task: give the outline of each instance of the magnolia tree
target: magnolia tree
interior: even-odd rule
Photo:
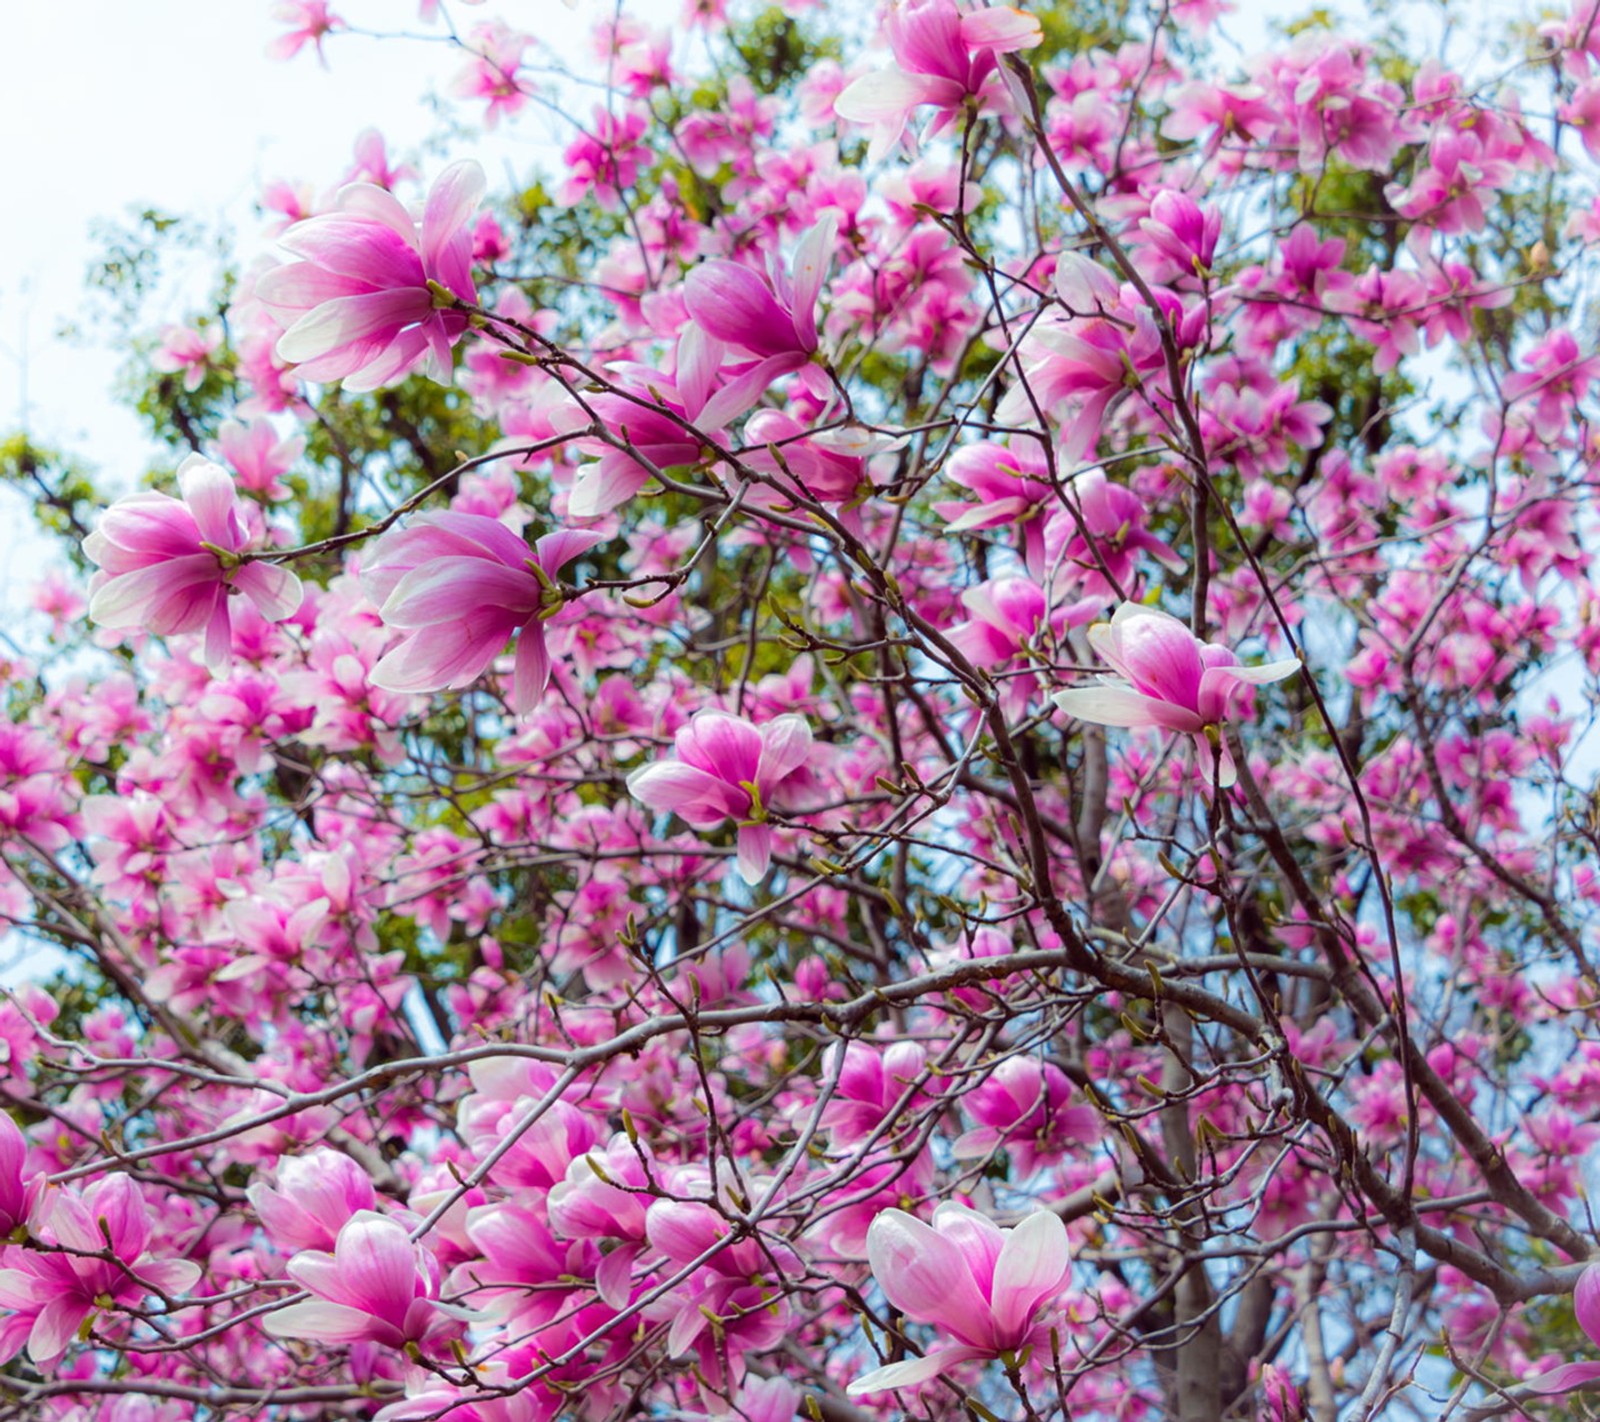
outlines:
[[[0,1140],[0,1419],[747,1419],[1301,1419],[1584,1415],[1600,1372],[1600,1278],[1583,1162],[1600,1135],[1600,819],[1592,722],[1600,672],[1592,287],[1600,238],[1600,30],[1593,1],[1495,33],[1441,28],[1431,11],[1234,42],[1213,0],[1017,9],[962,0],[903,0],[888,10],[691,0],[674,30],[601,6],[588,67],[565,71],[519,20],[436,0],[385,39],[350,5],[279,3],[283,58],[337,67],[344,46],[431,38],[457,107],[452,152],[410,167],[363,134],[352,167],[265,192],[276,255],[229,268],[192,324],[134,336],[130,390],[173,458],[108,509],[70,461],[16,439],[3,454],[83,578],[53,574],[35,600],[51,625],[10,661],[0,745],[0,909],[14,941],[55,945],[58,976],[6,987]],[[564,144],[495,193],[472,124]],[[131,332],[160,242],[108,265]]]

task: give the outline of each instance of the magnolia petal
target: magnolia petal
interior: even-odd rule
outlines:
[[[762,744],[757,779],[764,792],[807,762],[812,752],[813,736],[809,725],[803,716],[791,713],[775,718],[760,728]]]
[[[449,243],[459,236],[481,203],[486,187],[486,177],[483,168],[475,160],[465,159],[452,164],[436,179],[428,194],[421,230],[421,248],[425,267],[432,268],[439,264]],[[455,283],[447,279],[444,283],[454,289]],[[449,273],[458,280],[460,273]]]
[[[731,816],[748,813],[749,795],[701,769],[676,760],[664,760],[635,769],[626,779],[629,794],[652,810],[675,813],[696,827],[709,828]]]
[[[765,747],[762,732],[741,717],[715,710],[701,710],[675,736],[675,745],[680,759],[705,771],[730,785],[737,786],[756,783],[758,779]]]
[[[752,887],[761,883],[770,868],[773,845],[773,829],[768,823],[744,825],[740,828],[737,837],[737,871],[744,882]]]
[[[459,621],[468,607],[486,615],[491,608],[504,612],[514,624],[540,609],[544,590],[530,571],[474,557],[439,557],[405,573],[380,609],[385,624],[408,630]]]
[[[245,594],[268,622],[279,622],[293,616],[303,602],[303,588],[298,577],[282,565],[253,561],[236,570],[232,584]]]
[[[51,1298],[39,1312],[29,1333],[27,1348],[30,1359],[41,1368],[49,1369],[64,1354],[83,1322],[93,1311],[92,1305],[73,1296]]]
[[[802,349],[817,350],[818,338],[815,308],[832,258],[837,236],[838,221],[836,213],[829,212],[807,234],[795,251],[793,263],[793,309],[795,333]]]
[[[1058,691],[1052,698],[1060,709],[1079,720],[1094,724],[1130,728],[1155,726],[1191,734],[1201,732],[1203,724],[1197,714],[1141,694],[1130,687],[1102,685]]]
[[[521,628],[515,657],[511,706],[514,713],[520,716],[530,713],[543,698],[550,679],[551,665],[543,628],[538,622],[530,622]]]
[[[575,518],[597,518],[609,513],[630,499],[648,484],[652,476],[649,470],[635,460],[618,451],[596,462],[585,465],[576,474],[568,499],[568,513]]]
[[[1292,676],[1301,669],[1302,665],[1298,658],[1289,658],[1253,666],[1214,667],[1209,670],[1245,683],[1260,685],[1274,683]]]
[[[202,539],[230,552],[239,548],[239,537],[235,517],[237,501],[234,480],[226,470],[200,455],[191,454],[179,466],[176,477],[184,501],[193,516]]]
[[[1562,1365],[1526,1380],[1517,1387],[1516,1392],[1535,1395],[1552,1395],[1564,1393],[1589,1383],[1600,1382],[1600,1362],[1576,1362]]]
[[[1574,1291],[1574,1307],[1577,1320],[1592,1342],[1600,1346],[1600,1264],[1591,1264],[1582,1274]]]
[[[942,1374],[959,1363],[985,1356],[984,1350],[964,1345],[937,1350],[919,1358],[909,1359],[881,1367],[852,1382],[846,1389],[848,1395],[854,1396],[915,1386]]]
[[[960,103],[965,91],[957,81],[936,76],[886,69],[863,75],[852,82],[834,100],[834,113],[852,123],[879,124],[887,120],[902,119],[909,110],[923,103]]]
[[[417,630],[382,657],[367,676],[370,684],[383,690],[407,693],[422,693],[465,687],[481,675],[501,652],[515,625],[502,622],[484,624],[481,618],[475,623],[442,624]]]
[[[684,303],[692,319],[715,338],[762,356],[778,354],[794,348],[793,320],[781,307],[772,289],[756,273],[731,261],[712,258],[694,269],[684,283]]]
[[[264,1332],[273,1337],[297,1340],[311,1340],[343,1344],[361,1342],[372,1338],[377,1330],[377,1321],[364,1312],[341,1304],[320,1300],[314,1300],[292,1305],[267,1315],[261,1321]]]
[[[232,629],[227,597],[217,597],[205,630],[203,657],[206,667],[215,675],[225,672],[232,664]]]
[[[1043,41],[1043,30],[1038,18],[1011,7],[995,6],[963,14],[960,24],[961,40],[971,48],[986,48],[998,53],[1007,53],[1038,46]]]
[[[991,1299],[996,1325],[1002,1335],[1019,1336],[1030,1325],[1040,1306],[1060,1290],[1070,1273],[1070,1257],[1067,1233],[1062,1220],[1049,1209],[1039,1209],[1010,1231],[1000,1251],[994,1270]]]

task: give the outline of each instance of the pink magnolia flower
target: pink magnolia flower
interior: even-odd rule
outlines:
[[[518,715],[530,712],[544,694],[551,670],[543,623],[566,604],[555,577],[561,567],[602,539],[597,533],[558,529],[530,546],[500,521],[481,515],[443,511],[418,516],[407,528],[383,536],[362,576],[363,585],[386,624],[411,634],[376,663],[369,678],[374,686],[397,692],[425,692],[466,687],[487,669],[515,633],[518,637],[511,704]]]
[[[133,1179],[119,1173],[96,1181],[80,1195],[64,1190],[50,1203],[47,1233],[60,1252],[45,1253],[21,1248],[9,1249],[0,1277],[0,1308],[15,1311],[0,1327],[0,1359],[9,1360],[26,1343],[29,1356],[37,1367],[52,1372],[86,1318],[108,1306],[136,1304],[156,1290],[172,1296],[189,1290],[202,1274],[199,1266],[189,1260],[154,1260],[147,1253],[153,1226],[142,1194]]]
[[[1566,1363],[1520,1383],[1519,1391],[1540,1395],[1561,1394],[1600,1378],[1600,1361]],[[1600,1347],[1600,1264],[1590,1264],[1582,1273],[1574,1291],[1574,1310],[1578,1323],[1591,1342]]]
[[[901,138],[912,111],[922,105],[934,105],[941,111],[940,124],[951,121],[968,97],[979,95],[997,68],[998,55],[1038,46],[1043,38],[1039,19],[1007,6],[976,9],[963,15],[954,0],[903,0],[891,9],[884,24],[897,67],[866,74],[849,84],[834,103],[835,114],[849,121],[873,126],[869,162],[885,156]]]
[[[1072,1083],[1058,1067],[1029,1056],[1014,1056],[1000,1063],[989,1078],[961,1098],[962,1109],[978,1124],[963,1133],[955,1142],[952,1150],[957,1160],[984,1159],[1003,1147],[1011,1156],[1017,1173],[1025,1178],[1043,1165],[1055,1164],[1072,1148],[1082,1149],[1102,1134],[1099,1114],[1089,1104],[1072,1105]]]
[[[1187,565],[1169,545],[1145,529],[1149,506],[1128,488],[1109,482],[1100,470],[1088,470],[1073,479],[1069,490],[1078,499],[1078,517],[1066,509],[1055,512],[1044,527],[1045,564],[1060,573],[1073,572],[1085,594],[1105,596],[1128,589],[1140,554],[1148,555],[1168,568],[1179,572]]]
[[[646,1224],[649,1243],[675,1265],[688,1265],[723,1244],[690,1278],[647,1310],[646,1317],[670,1322],[666,1348],[673,1358],[693,1352],[708,1388],[722,1390],[724,1383],[736,1384],[744,1379],[745,1358],[777,1345],[789,1327],[790,1311],[779,1283],[788,1269],[799,1262],[782,1242],[747,1237],[730,1243],[730,1225],[710,1205],[696,1201],[659,1200],[649,1208]]]
[[[963,447],[952,457],[945,471],[949,480],[973,494],[980,502],[944,501],[933,504],[933,511],[946,520],[951,533],[1007,527],[1021,530],[1025,561],[1032,577],[1042,579],[1045,565],[1044,517],[1054,494],[1046,452],[1037,440],[1020,439],[1010,447],[986,442]]]
[[[306,440],[304,434],[282,438],[267,419],[257,418],[247,426],[235,420],[224,421],[217,434],[217,446],[224,460],[232,467],[240,486],[267,499],[276,500],[287,498],[292,491],[281,482],[281,476],[287,472],[304,451]]]
[[[336,29],[345,28],[345,22],[330,11],[328,0],[283,0],[273,7],[272,19],[291,27],[287,32],[275,38],[269,45],[267,52],[270,58],[277,60],[291,60],[308,42],[314,46],[320,62],[326,67],[326,60],[322,45],[324,37]]]
[[[276,1187],[257,1180],[247,1188],[247,1198],[275,1244],[291,1251],[334,1248],[340,1229],[358,1212],[373,1210],[377,1196],[367,1172],[351,1158],[333,1149],[319,1148],[305,1155],[282,1158],[276,1171]]]
[[[1001,1229],[982,1214],[948,1201],[936,1207],[931,1226],[896,1208],[879,1213],[868,1232],[867,1249],[874,1277],[890,1304],[909,1318],[935,1327],[957,1339],[955,1346],[940,1347],[923,1356],[881,1367],[852,1382],[847,1391],[852,1395],[896,1389],[928,1381],[964,1361],[1017,1353],[1028,1346],[1049,1348],[1049,1330],[1040,1320],[1041,1311],[1067,1286],[1071,1271],[1066,1227],[1053,1212],[1041,1208],[1013,1229]]]
[[[298,365],[300,377],[316,381],[342,380],[347,390],[369,391],[417,370],[444,384],[451,376],[450,350],[468,328],[465,314],[439,305],[428,283],[433,282],[467,305],[477,304],[471,273],[471,224],[486,185],[482,168],[470,160],[451,165],[434,181],[419,223],[391,193],[368,183],[351,184],[339,192],[334,211],[293,225],[279,241],[300,259],[269,270],[257,282],[256,295],[284,329],[275,346],[278,358]]]
[[[713,828],[730,817],[738,821],[737,870],[747,884],[759,884],[770,866],[774,832],[766,819],[770,810],[784,808],[793,794],[793,782],[804,769],[812,751],[812,734],[803,716],[782,715],[758,728],[740,717],[721,711],[701,710],[678,732],[675,741],[677,757],[638,768],[626,780],[630,794],[653,810],[674,812],[697,829]]]
[[[467,47],[473,56],[451,87],[456,97],[485,100],[484,124],[486,128],[493,129],[502,118],[514,116],[526,103],[527,91],[518,79],[525,51],[534,41],[532,36],[513,30],[503,22],[495,21],[474,26]]]
[[[599,1262],[595,1276],[596,1289],[603,1301],[619,1310],[629,1301],[632,1270],[646,1246],[646,1208],[651,1199],[650,1155],[645,1148],[618,1134],[606,1145],[571,1160],[564,1179],[552,1185],[546,1202],[550,1224],[570,1239],[599,1239],[619,1241]]]
[[[224,469],[198,455],[190,455],[177,470],[180,499],[156,492],[141,492],[119,500],[109,508],[84,543],[84,554],[101,569],[90,582],[89,617],[112,630],[140,628],[161,636],[204,631],[206,664],[215,672],[226,667],[231,658],[230,594],[243,593],[269,622],[291,617],[301,604],[302,590],[298,579],[284,567],[241,557],[248,543],[233,480]]]
[[[303,1251],[286,1266],[291,1279],[316,1297],[270,1313],[261,1321],[267,1333],[278,1338],[312,1339],[333,1343],[371,1342],[397,1349],[454,1328],[456,1312],[436,1301],[439,1285],[437,1266],[430,1255],[410,1240],[402,1224],[367,1209],[354,1214],[339,1231],[333,1252]]]
[[[1089,629],[1090,643],[1122,678],[1104,678],[1100,685],[1057,692],[1054,699],[1059,708],[1082,721],[1111,726],[1164,728],[1193,736],[1205,755],[1213,761],[1217,783],[1224,788],[1232,785],[1237,775],[1226,741],[1214,732],[1227,717],[1232,700],[1242,686],[1274,683],[1299,671],[1299,660],[1291,658],[1253,667],[1243,667],[1230,649],[1197,639],[1178,619],[1155,609],[1124,602],[1109,622]]]
[[[1104,605],[1100,598],[1085,598],[1071,604],[1052,606],[1048,593],[1028,576],[1013,576],[990,580],[962,592],[960,600],[970,617],[950,629],[946,637],[975,667],[990,670],[1045,653],[1066,627],[1089,622]],[[1002,679],[1001,706],[1009,720],[1021,715],[1040,686],[1039,674],[1025,666]]]
[[[222,329],[216,325],[202,329],[173,325],[165,328],[160,335],[161,344],[151,356],[151,364],[157,371],[170,374],[182,373],[184,390],[193,394],[202,384],[222,343]]]

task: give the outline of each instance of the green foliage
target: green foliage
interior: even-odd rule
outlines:
[[[69,456],[35,442],[22,434],[14,434],[0,443],[0,480],[26,495],[34,519],[42,530],[60,541],[62,549],[77,571],[86,573],[90,567],[81,550],[82,540],[92,529],[96,514],[106,501],[85,466]]]

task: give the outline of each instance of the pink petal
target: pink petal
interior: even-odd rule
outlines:
[[[750,807],[748,794],[696,767],[670,760],[639,767],[627,777],[627,787],[631,795],[653,810],[677,813],[690,824],[702,828],[713,827],[725,819],[746,814]]]
[[[896,1390],[917,1385],[942,1374],[961,1362],[987,1356],[983,1349],[959,1345],[936,1350],[926,1355],[883,1366],[852,1382],[846,1389],[848,1395],[857,1396],[868,1393]]]
[[[416,693],[463,688],[483,673],[504,647],[516,624],[507,624],[504,613],[491,608],[491,617],[427,627],[415,632],[381,658],[368,676],[369,683],[387,691]]]
[[[235,516],[237,502],[233,477],[218,465],[198,455],[190,454],[177,469],[177,479],[184,503],[190,508],[202,539],[230,552],[239,548],[239,536]]]
[[[810,230],[795,251],[793,263],[793,310],[796,335],[803,349],[816,350],[818,343],[815,307],[832,258],[837,236],[838,219],[831,211]]]
[[[773,829],[768,823],[741,825],[737,835],[737,871],[746,884],[754,886],[762,881],[770,868],[773,845]]]
[[[466,236],[464,229],[482,201],[486,186],[485,170],[474,160],[461,160],[451,165],[437,178],[429,192],[422,224],[422,255],[430,275],[461,295],[456,283],[470,281],[467,270],[448,249],[456,239]],[[464,250],[470,260],[470,244]]]
[[[76,1297],[55,1297],[45,1304],[35,1319],[29,1335],[27,1348],[30,1359],[41,1368],[49,1369],[66,1351],[80,1326],[93,1310],[92,1305]]]
[[[320,304],[298,319],[278,340],[275,350],[280,360],[302,365],[383,332],[398,332],[427,318],[434,310],[426,289],[409,287],[341,297]]]
[[[515,660],[511,706],[514,713],[520,716],[531,712],[542,700],[549,683],[551,668],[543,626],[535,621],[524,625],[520,632]]]
[[[1574,1291],[1574,1307],[1577,1320],[1590,1340],[1600,1346],[1600,1265],[1591,1264],[1582,1274]]]
[[[714,338],[764,356],[795,350],[794,321],[780,306],[771,288],[755,273],[730,261],[715,259],[704,262],[690,273],[684,285],[684,302],[691,317]]]
[[[853,123],[874,124],[901,118],[911,109],[926,102],[947,105],[959,104],[965,96],[965,88],[953,80],[932,75],[907,73],[899,70],[881,70],[857,78],[839,94],[834,103],[834,113]]]
[[[1020,1339],[1042,1304],[1061,1290],[1071,1270],[1067,1232],[1061,1219],[1049,1209],[1039,1209],[1010,1231],[1001,1250],[994,1270],[991,1300],[996,1324],[1002,1335]]]
[[[443,557],[434,559],[404,574],[383,605],[380,612],[387,625],[411,629],[461,620],[465,608],[486,615],[493,611],[509,616],[512,626],[540,609],[543,593],[540,583],[529,571],[474,557]]]
[[[382,1330],[379,1322],[364,1312],[336,1303],[317,1300],[295,1304],[262,1317],[263,1330],[272,1337],[345,1344],[374,1340]]]
[[[286,568],[276,564],[253,561],[236,570],[232,584],[246,595],[266,620],[276,623],[292,616],[299,608],[303,599],[303,589],[298,578]]]
[[[1130,688],[1103,685],[1056,692],[1053,699],[1060,709],[1079,720],[1094,724],[1119,727],[1138,727],[1157,726],[1192,734],[1200,732],[1203,724],[1197,714],[1137,692]]]
[[[708,772],[733,787],[757,783],[764,748],[762,734],[754,725],[740,717],[719,711],[701,710],[676,734],[675,743],[680,760]]]
[[[760,727],[762,745],[757,778],[764,791],[805,764],[811,756],[813,745],[812,732],[804,716],[787,713]]]
[[[1579,1362],[1562,1365],[1526,1380],[1519,1385],[1518,1391],[1539,1395],[1551,1395],[1564,1393],[1590,1382],[1600,1381],[1600,1362]]]

